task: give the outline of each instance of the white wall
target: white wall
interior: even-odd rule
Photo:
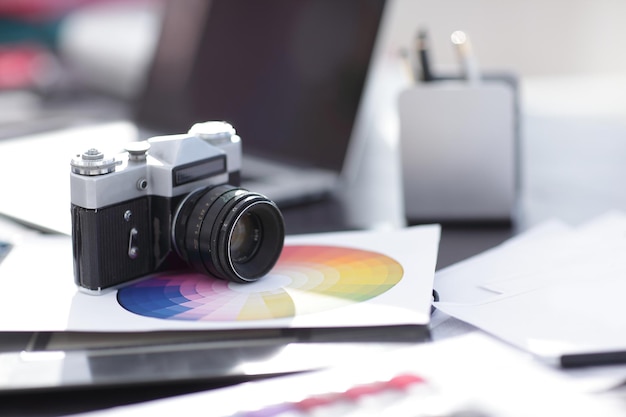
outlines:
[[[389,33],[389,46],[408,46],[418,27],[428,28],[433,45],[433,58],[437,66],[448,68],[457,65],[449,37],[454,30],[462,30],[469,34],[480,63],[484,68],[512,70],[523,76],[594,73],[626,73],[626,55],[623,51],[626,38],[626,2],[621,0],[392,0],[390,13],[393,24]]]

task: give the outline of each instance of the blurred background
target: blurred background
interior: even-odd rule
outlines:
[[[450,42],[450,33],[462,29],[469,35],[481,70],[513,74],[519,80],[520,128],[519,159],[520,197],[514,213],[518,227],[522,229],[554,216],[575,223],[612,208],[626,209],[626,193],[621,185],[624,177],[623,160],[626,154],[626,58],[620,47],[626,33],[622,18],[626,11],[626,3],[616,0],[556,0],[548,2],[533,0],[521,2],[490,0],[389,0],[362,105],[363,115],[352,133],[358,137],[346,171],[344,195],[355,203],[349,206],[347,218],[357,227],[397,227],[406,223],[399,184],[402,175],[397,154],[398,134],[397,96],[412,84],[401,52],[413,49],[418,29],[428,29],[433,71],[452,74],[459,69],[458,58]],[[116,100],[115,116],[124,117],[124,104],[131,102],[141,88],[158,36],[164,0],[0,0],[0,120],[4,137],[10,135],[12,123],[29,119],[42,105],[97,92],[105,100]],[[110,106],[96,107],[84,111],[112,111]],[[385,166],[374,168],[383,154],[387,154]]]
[[[44,0],[1,0],[0,5],[0,37],[1,47],[0,86],[5,90],[30,89],[44,95],[73,88],[78,89],[88,87],[129,99],[136,93],[147,66],[158,35],[161,5],[159,1],[75,0],[48,1]]]
[[[484,68],[511,69],[523,77],[577,75],[585,74],[620,75],[626,71],[626,57],[620,53],[619,45],[626,31],[620,18],[626,11],[626,4],[617,0],[555,0],[547,3],[536,0],[521,2],[501,2],[494,0],[444,0],[391,0],[388,4],[387,24],[384,31],[387,53],[393,54],[398,46],[410,46],[418,28],[426,28],[430,33],[433,61],[438,68],[448,69],[456,67],[456,57],[449,38],[453,31],[461,29],[470,34],[481,64]],[[0,40],[2,47],[2,89],[29,87],[45,88],[73,76],[85,83],[122,96],[131,97],[140,82],[157,37],[163,0],[57,0],[1,0],[0,5]],[[70,70],[70,75],[60,73],[58,69]],[[31,71],[17,71],[27,67]]]

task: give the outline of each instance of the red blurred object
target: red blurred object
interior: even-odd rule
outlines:
[[[9,17],[27,18],[29,19],[46,18],[60,15],[70,10],[83,5],[98,2],[102,0],[0,0],[0,16]]]
[[[47,77],[53,66],[53,59],[50,54],[46,49],[35,46],[26,45],[24,46],[15,46],[0,48],[0,90],[40,87]]]

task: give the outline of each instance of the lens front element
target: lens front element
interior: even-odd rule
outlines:
[[[262,233],[261,224],[257,215],[250,212],[246,212],[237,220],[232,230],[232,234],[230,240],[230,246],[231,258],[234,263],[244,263],[250,260],[257,253],[262,237]]]

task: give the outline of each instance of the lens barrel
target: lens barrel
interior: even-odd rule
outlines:
[[[229,185],[220,185],[194,191],[187,196],[180,205],[176,214],[172,228],[174,245],[179,256],[189,263],[197,271],[235,282],[254,282],[269,272],[279,258],[284,242],[284,221],[280,211],[273,201],[260,194]]]

